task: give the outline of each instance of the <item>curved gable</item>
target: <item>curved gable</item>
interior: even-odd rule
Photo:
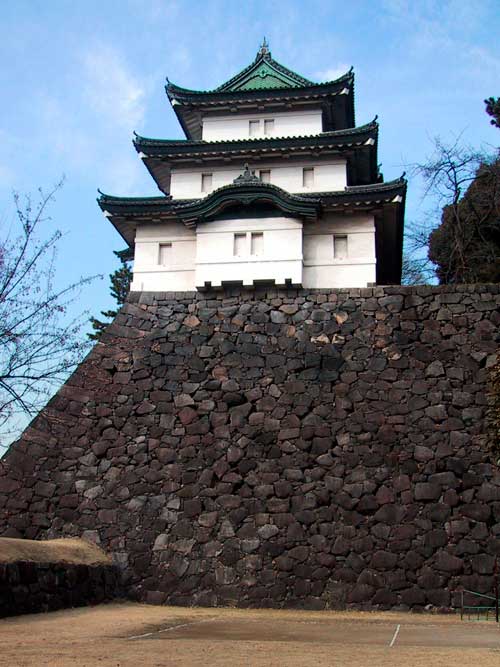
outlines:
[[[291,194],[276,186],[262,182],[245,164],[245,170],[243,174],[235,179],[232,184],[219,188],[203,199],[187,203],[177,208],[176,215],[186,226],[191,227],[201,222],[213,219],[229,208],[244,208],[258,204],[265,204],[280,211],[285,215],[291,215],[304,219],[316,219],[319,211],[320,201],[316,198],[307,198]]]

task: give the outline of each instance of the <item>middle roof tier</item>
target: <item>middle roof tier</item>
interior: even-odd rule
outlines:
[[[360,127],[302,136],[232,139],[218,141],[153,139],[135,135],[133,144],[161,191],[170,195],[172,171],[187,169],[202,172],[213,169],[234,168],[240,169],[245,162],[251,163],[253,169],[263,166],[284,166],[298,163],[312,166],[334,161],[343,161],[346,166],[346,184],[350,186],[365,185],[381,181],[377,166],[378,124],[375,120]]]

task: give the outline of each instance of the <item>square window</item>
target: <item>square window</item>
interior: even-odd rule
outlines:
[[[348,254],[348,242],[347,235],[334,235],[333,239],[334,251],[334,258],[339,259],[343,259],[347,258]]]
[[[212,173],[206,173],[201,175],[201,191],[204,192],[208,192],[212,190]]]
[[[264,183],[270,183],[271,181],[271,171],[269,170],[260,170],[259,173],[260,180]]]
[[[162,266],[172,266],[172,243],[162,243],[159,245],[158,264]]]
[[[252,137],[257,136],[260,132],[260,120],[250,120],[249,123],[249,136]]]
[[[274,120],[272,119],[265,119],[264,122],[264,134],[266,135],[270,135],[274,133]]]
[[[246,253],[246,233],[235,233],[233,243],[233,256],[238,257],[243,257]]]
[[[251,233],[251,256],[262,256],[264,253],[264,248],[263,233]]]
[[[308,188],[312,187],[314,184],[314,168],[304,167],[303,170],[303,187]]]

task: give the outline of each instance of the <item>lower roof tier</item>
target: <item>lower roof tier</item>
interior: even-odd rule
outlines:
[[[199,224],[218,219],[230,213],[246,214],[250,211],[258,214],[259,207],[272,208],[282,215],[302,220],[306,224],[310,221],[321,220],[326,213],[337,213],[370,212],[374,216],[376,232],[377,275],[376,279],[378,284],[394,284],[400,282],[401,274],[406,181],[403,177],[394,181],[363,186],[348,187],[341,191],[311,193],[296,195],[268,183],[263,183],[248,170],[232,184],[222,187],[202,199],[177,200],[167,197],[115,197],[101,193],[98,204],[131,249],[134,249],[137,227],[171,221],[182,222],[186,227],[195,228]]]

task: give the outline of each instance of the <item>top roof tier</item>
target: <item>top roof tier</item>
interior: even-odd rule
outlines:
[[[217,88],[206,91],[189,90],[168,82],[166,92],[187,138],[195,140],[201,139],[201,116],[218,115],[222,113],[251,113],[262,110],[273,111],[296,109],[322,108],[324,131],[339,130],[355,126],[354,107],[354,75],[352,69],[342,76],[332,81],[320,83],[316,83],[305,78],[282,65],[272,57],[265,39],[254,61],[240,72]]]

